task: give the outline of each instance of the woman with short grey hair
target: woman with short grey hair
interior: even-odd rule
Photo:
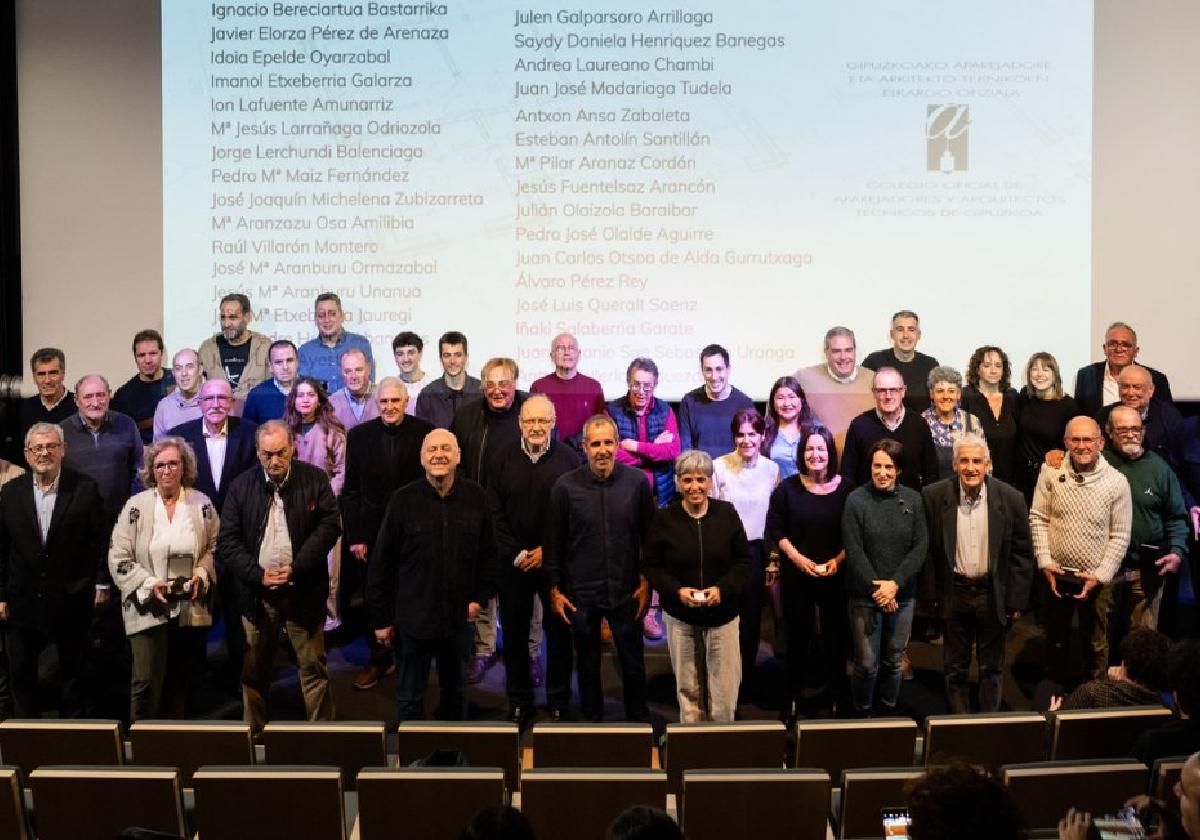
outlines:
[[[937,453],[939,468],[939,478],[948,478],[953,475],[952,452],[955,441],[967,433],[982,434],[980,421],[976,416],[962,409],[960,404],[962,392],[963,379],[959,371],[949,366],[939,366],[931,370],[927,378],[931,404],[921,415],[929,425]]]
[[[180,437],[163,437],[146,447],[143,474],[147,489],[128,499],[112,531],[108,563],[121,597],[122,618],[132,651],[131,721],[163,717],[183,718],[189,685],[199,676],[208,627],[213,623],[207,595],[216,578],[213,555],[220,523],[208,497],[192,487],[197,473],[197,461],[191,446]]]
[[[675,675],[681,722],[734,720],[742,668],[739,647],[739,599],[749,570],[750,551],[740,517],[732,504],[709,496],[714,469],[711,457],[701,450],[687,450],[674,461],[674,478],[680,497],[657,512],[646,541],[643,572],[659,595],[665,618],[668,647]]]

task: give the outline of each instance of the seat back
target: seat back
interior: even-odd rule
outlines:
[[[408,721],[400,723],[398,731],[398,749],[399,765],[403,768],[427,756],[437,749],[459,750],[464,754],[469,765],[473,767],[500,767],[505,771],[505,787],[510,793],[518,789],[520,768],[519,750],[520,732],[517,724],[506,722],[472,721],[450,723],[431,721]]]
[[[273,837],[346,839],[343,799],[342,772],[338,767],[206,766],[198,769],[193,776],[195,801],[194,828],[201,838],[220,838],[224,840],[261,840],[266,825]]]
[[[732,723],[674,723],[666,725],[666,739],[665,768],[668,775],[669,791],[679,797],[682,792],[683,775],[687,770],[710,769],[752,769],[775,770],[782,769],[784,761],[786,730],[782,723],[774,721],[747,721]]]
[[[1011,712],[1005,713],[930,716],[926,720],[924,747],[924,763],[926,767],[942,764],[956,758],[981,766],[993,774],[1001,765],[1039,761],[1044,757],[1046,722],[1042,714]]]
[[[650,724],[636,723],[537,723],[532,729],[533,767],[538,768],[650,768],[652,764],[653,732]]]
[[[405,768],[396,769],[367,768],[360,772],[357,779],[359,830],[360,840],[385,840],[389,838],[412,838],[416,840],[457,840],[473,817],[485,807],[505,805],[505,774],[501,768]]]
[[[911,767],[847,769],[842,775],[837,837],[841,840],[850,840],[854,838],[879,838],[882,834],[881,813],[884,808],[904,807],[905,803],[903,788],[909,780],[921,777],[924,771],[920,768]]]
[[[340,767],[344,774],[344,785],[353,790],[358,772],[365,767],[387,767],[386,738],[386,725],[381,721],[344,721],[332,722],[269,722],[263,729],[262,738],[265,750],[265,765],[323,765]]]
[[[249,723],[229,721],[146,721],[134,722],[129,731],[133,765],[174,766],[180,770],[181,782],[184,787],[190,787],[193,774],[200,766],[215,764],[225,765],[254,764],[254,750]]]
[[[1120,757],[1129,755],[1134,742],[1142,732],[1169,722],[1172,718],[1171,711],[1161,706],[1138,706],[1105,709],[1060,711],[1051,714],[1051,742],[1050,759],[1055,760],[1072,760]]]
[[[0,722],[0,759],[6,764],[18,766],[25,781],[34,769],[42,765],[122,765],[124,757],[119,722],[111,720],[67,720],[11,719]]]
[[[1189,756],[1183,755],[1179,756],[1162,758],[1155,761],[1150,774],[1150,788],[1148,792],[1151,797],[1166,801],[1173,801],[1173,789],[1176,782],[1180,779],[1183,766]]]
[[[1145,792],[1149,770],[1134,758],[1103,761],[1053,761],[1004,766],[1000,772],[1001,780],[1008,789],[1030,830],[1053,829],[1069,808],[1096,814],[1116,813],[1126,799]]]
[[[25,804],[20,773],[17,766],[0,766],[0,837],[9,838],[13,840],[27,840],[31,837]]]
[[[683,772],[683,804],[687,806],[680,821],[685,835],[690,840],[724,840],[735,837],[793,838],[797,840],[824,840],[827,831],[831,781],[827,773],[815,769],[731,770],[690,769]]]
[[[623,810],[639,805],[666,808],[667,780],[665,772],[658,770],[618,770],[602,769],[537,769],[524,771],[521,781],[521,810],[532,824],[535,836],[541,838],[570,838],[574,840],[603,840],[608,826]]]
[[[126,829],[134,827],[181,837],[186,837],[182,799],[182,787],[178,770],[164,767],[111,767],[42,765],[31,773],[29,777],[39,840],[110,840]]]
[[[795,760],[793,766],[825,769],[835,785],[839,785],[843,771],[850,768],[883,766],[894,767],[911,766],[914,762],[917,726],[913,719],[896,717],[865,720],[832,720],[799,722],[796,727],[797,739]]]

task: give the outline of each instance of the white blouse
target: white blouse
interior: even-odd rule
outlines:
[[[747,465],[739,453],[733,452],[722,456],[714,461],[714,474],[710,495],[733,504],[741,519],[749,540],[761,540],[764,536],[765,522],[771,494],[779,480],[779,467],[773,460],[760,454],[753,466]]]

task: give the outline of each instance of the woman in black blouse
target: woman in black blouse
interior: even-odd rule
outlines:
[[[983,434],[988,442],[993,465],[993,475],[1009,484],[1013,483],[1017,428],[1017,393],[1011,386],[1011,368],[1009,357],[997,346],[982,346],[973,353],[967,367],[968,386],[962,391],[962,408],[979,418]]]
[[[787,671],[788,692],[783,705],[783,716],[791,722],[804,682],[815,609],[818,614],[826,664],[825,710],[832,716],[837,703],[848,709],[846,666],[849,654],[849,626],[842,564],[845,556],[841,525],[843,509],[851,486],[838,472],[838,455],[833,437],[825,426],[804,424],[801,429],[797,458],[799,473],[782,481],[772,493],[766,521],[766,539],[779,548],[783,607],[788,638]]]
[[[1025,494],[1027,505],[1031,503],[1038,475],[1046,454],[1050,449],[1062,449],[1067,421],[1081,413],[1077,403],[1071,396],[1064,394],[1061,375],[1057,360],[1048,352],[1039,352],[1032,355],[1025,368],[1025,384],[1020,393],[1017,404],[1018,431],[1016,445],[1014,485]]]

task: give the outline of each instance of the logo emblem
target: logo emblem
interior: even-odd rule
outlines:
[[[937,171],[945,173],[969,170],[969,155],[970,119],[969,106],[965,104],[927,104],[926,129],[927,171]]]

